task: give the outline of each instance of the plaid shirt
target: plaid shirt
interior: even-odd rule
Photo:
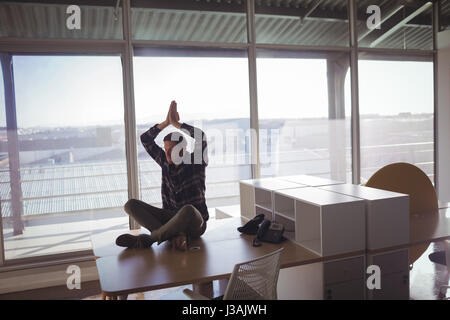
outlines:
[[[161,131],[156,125],[141,135],[141,141],[144,147],[149,154],[162,168],[162,178],[161,191],[163,208],[176,211],[185,205],[190,204],[197,208],[206,222],[209,218],[209,215],[205,200],[205,169],[208,163],[207,154],[207,147],[206,136],[202,130],[184,123],[181,126],[181,130],[195,139],[194,152],[186,154],[182,159],[188,159],[177,166],[168,163],[166,158],[165,151],[155,143],[155,139]]]

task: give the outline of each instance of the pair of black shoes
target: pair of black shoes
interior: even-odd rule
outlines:
[[[259,225],[263,222],[265,217],[264,214],[259,214],[249,221],[243,226],[237,228],[238,231],[245,234],[252,235],[256,235],[258,231]]]
[[[116,245],[123,247],[139,249],[150,248],[154,242],[148,234],[142,234],[135,236],[127,233],[119,236],[116,240]]]

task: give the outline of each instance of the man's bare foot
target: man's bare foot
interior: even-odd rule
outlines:
[[[179,235],[171,239],[171,243],[173,247],[174,247],[178,250],[183,251],[187,250],[187,237],[184,235]]]

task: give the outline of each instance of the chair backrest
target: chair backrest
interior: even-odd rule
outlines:
[[[365,185],[369,187],[407,194],[409,195],[410,201],[410,215],[419,214],[437,214],[438,210],[438,201],[435,189],[427,175],[420,168],[408,163],[393,163],[380,169],[372,175]],[[412,246],[409,251],[410,259],[410,264],[417,260],[426,250],[428,245]],[[430,225],[423,228],[428,227],[431,233],[436,226]]]
[[[251,261],[235,265],[233,272],[224,295],[224,300],[277,300],[277,285],[280,267],[280,258],[283,248],[281,248],[271,253]]]

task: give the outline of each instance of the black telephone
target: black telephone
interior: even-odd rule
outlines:
[[[256,237],[253,241],[253,246],[257,247],[261,245],[261,241],[264,242],[275,243],[279,243],[285,240],[283,236],[284,230],[284,226],[278,223],[272,222],[269,220],[265,219],[259,226]]]

